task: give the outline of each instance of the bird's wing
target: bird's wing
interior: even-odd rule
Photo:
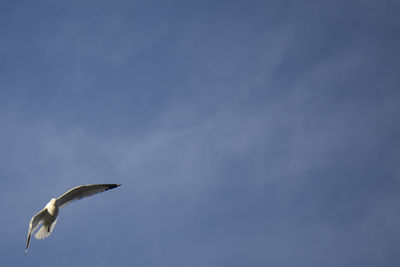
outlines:
[[[97,184],[93,185],[85,185],[76,187],[72,189],[65,193],[57,199],[57,203],[59,207],[60,208],[64,207],[69,204],[77,200],[97,194],[117,187],[121,185],[119,184]]]
[[[30,241],[31,235],[37,228],[40,224],[47,211],[45,210],[47,209],[43,209],[35,215],[33,216],[30,222],[29,227],[27,241],[26,247],[25,254],[27,253]]]

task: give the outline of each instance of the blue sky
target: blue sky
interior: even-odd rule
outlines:
[[[400,212],[399,90],[400,4],[396,1],[172,1],[3,1],[0,5],[0,206],[3,216],[1,225],[0,266],[260,266],[399,266]],[[122,183],[121,187],[74,204],[60,211],[58,223],[52,235],[46,240],[32,240],[28,256],[23,256],[29,219],[51,199],[78,185],[93,183]]]

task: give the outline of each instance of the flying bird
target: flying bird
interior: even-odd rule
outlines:
[[[58,218],[57,219],[59,209],[77,200],[97,194],[117,187],[122,184],[95,184],[93,185],[84,185],[73,188],[57,198],[52,198],[44,208],[34,216],[32,218],[30,222],[29,227],[26,247],[25,254],[27,254],[31,236],[31,235],[42,223],[42,227],[36,232],[35,237],[37,239],[42,239],[46,238],[50,235],[54,228]]]

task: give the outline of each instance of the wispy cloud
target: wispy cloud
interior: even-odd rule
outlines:
[[[322,265],[334,266],[375,265],[395,266],[399,261],[395,248],[398,243],[396,205],[398,201],[398,101],[395,45],[398,41],[388,29],[395,29],[397,18],[384,15],[385,8],[354,1],[324,5],[316,3],[258,2],[221,4],[204,2],[194,5],[176,2],[140,4],[119,1],[111,5],[103,1],[89,6],[72,4],[50,11],[40,4],[12,5],[0,32],[5,42],[0,48],[4,61],[0,65],[0,118],[0,173],[2,180],[0,208],[17,223],[5,225],[1,233],[8,245],[1,250],[23,248],[28,220],[49,199],[76,185],[103,182],[122,183],[121,190],[111,193],[107,199],[93,199],[61,212],[80,216],[60,216],[55,235],[47,242],[35,242],[32,248],[63,259],[59,265],[97,261],[99,254],[112,250],[115,256],[112,263],[154,266],[167,265],[256,266],[299,266]],[[32,265],[46,266],[39,253],[31,253]],[[3,262],[21,262],[14,252],[1,257]],[[87,237],[80,234],[81,228],[87,229]],[[111,264],[108,259],[97,264]]]

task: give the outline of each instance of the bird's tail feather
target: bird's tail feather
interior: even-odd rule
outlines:
[[[50,235],[54,228],[57,221],[57,218],[52,224],[48,226],[49,225],[44,225],[36,232],[35,237],[37,239],[42,239],[46,238]]]

